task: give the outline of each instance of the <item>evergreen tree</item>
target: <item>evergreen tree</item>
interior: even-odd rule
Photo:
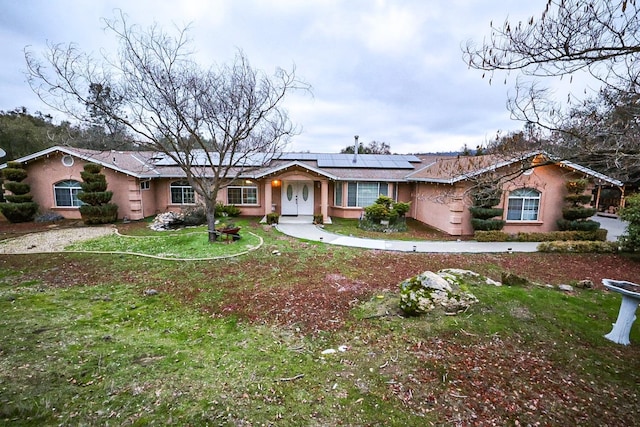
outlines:
[[[84,171],[80,173],[83,181],[80,185],[82,190],[78,195],[78,199],[84,203],[79,209],[84,222],[89,225],[94,224],[103,224],[115,222],[117,219],[117,214],[118,206],[109,202],[114,194],[107,190],[107,185],[106,176],[101,173],[101,166],[94,163],[87,163],[84,167]]]
[[[8,162],[7,167],[2,170],[2,176],[4,180],[3,187],[12,194],[5,194],[6,203],[0,203],[0,212],[12,223],[28,222],[33,220],[38,210],[38,204],[32,201],[32,197],[30,193],[30,186],[22,181],[27,178],[27,172],[19,162]]]

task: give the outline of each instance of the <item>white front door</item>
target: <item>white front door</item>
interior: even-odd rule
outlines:
[[[314,192],[313,181],[283,181],[282,202],[282,215],[314,215]]]

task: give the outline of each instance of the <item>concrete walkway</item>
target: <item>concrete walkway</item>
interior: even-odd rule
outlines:
[[[373,249],[408,252],[439,253],[502,253],[525,252],[536,252],[539,242],[488,242],[466,241],[409,241],[374,239],[361,238],[341,235],[328,232],[321,228],[316,226],[305,220],[286,219],[275,227],[283,233],[295,238],[337,245]],[[608,240],[614,241],[624,232],[626,224],[618,219],[599,217],[593,218],[601,223],[601,227],[609,229]]]

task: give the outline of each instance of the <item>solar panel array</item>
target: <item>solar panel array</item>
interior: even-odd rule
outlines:
[[[410,163],[419,163],[420,159],[413,155],[360,154],[355,156],[351,154],[327,153],[283,153],[274,155],[274,159],[293,161],[297,160],[304,161],[317,161],[317,166],[321,168],[362,168],[385,169],[412,169],[415,167]],[[264,166],[269,157],[265,154],[259,153],[252,153],[240,162],[243,166],[259,167]],[[202,166],[209,166],[209,158],[203,150],[190,152],[193,157],[192,164]],[[171,158],[165,154],[159,154],[154,160],[155,165],[160,166],[175,166],[176,162]],[[210,157],[213,162],[219,164],[217,153],[210,153]]]
[[[242,157],[239,153],[234,157],[234,161],[238,166],[253,167],[257,167],[264,166],[268,156],[263,153],[252,153]],[[209,166],[210,164],[209,157],[215,165],[220,165],[218,153],[209,153],[208,157],[203,150],[195,150],[191,152],[191,164],[198,166]],[[173,166],[177,165],[174,159],[163,153],[160,153],[153,159],[156,166]],[[228,164],[230,159],[225,159],[224,164]],[[184,154],[180,153],[180,157],[183,158]]]
[[[351,154],[327,153],[284,153],[277,158],[284,160],[299,160],[306,161],[313,160],[317,161],[318,167],[325,168],[364,168],[387,169],[413,169],[414,167],[411,163],[419,163],[420,159],[413,155],[395,155],[373,154],[359,154],[355,156]]]

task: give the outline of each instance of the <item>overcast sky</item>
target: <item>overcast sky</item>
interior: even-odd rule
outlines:
[[[458,150],[465,144],[474,147],[494,137],[497,130],[520,130],[523,124],[511,120],[505,106],[508,92],[515,81],[512,77],[504,84],[504,76],[489,84],[480,71],[468,69],[462,58],[461,48],[470,38],[479,42],[489,35],[489,21],[502,22],[507,18],[526,21],[531,16],[539,17],[546,0],[233,0],[0,0],[0,111],[25,106],[31,112],[51,112],[33,93],[25,81],[24,47],[41,53],[48,42],[59,43],[75,42],[84,51],[115,50],[114,37],[105,31],[101,18],[112,18],[118,7],[129,16],[129,21],[146,27],[154,21],[164,27],[192,25],[191,35],[200,66],[230,62],[237,49],[242,49],[254,67],[271,74],[277,67],[290,68],[295,65],[297,75],[311,85],[313,95],[297,94],[286,101],[291,119],[301,127],[301,134],[295,137],[289,147],[290,151],[336,152],[352,143],[355,134],[365,144],[374,140],[388,143],[394,153],[410,153]]]

